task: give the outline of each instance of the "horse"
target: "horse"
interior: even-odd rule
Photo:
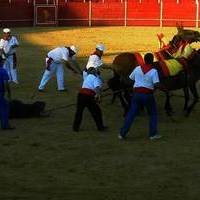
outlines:
[[[113,102],[117,95],[120,99],[121,103],[125,110],[125,112],[128,110],[130,99],[127,94],[130,90],[131,85],[127,78],[134,68],[139,65],[138,60],[135,53],[125,52],[127,53],[122,53],[115,57],[112,64],[114,73],[114,76],[108,82],[108,87],[114,91]],[[198,100],[198,95],[196,87],[196,82],[199,78],[198,73],[197,61],[199,60],[199,54],[196,53],[195,57],[196,58],[188,61],[184,61],[185,65],[192,66],[189,74],[183,71],[174,76],[165,77],[161,77],[161,83],[165,85],[169,90],[169,91],[183,88],[185,100],[184,109],[188,116],[192,109]],[[200,33],[197,31],[184,29],[182,26],[177,26],[177,33],[167,45],[163,43],[162,39],[159,37],[160,43],[160,49],[157,53],[159,59],[168,59],[172,58],[172,54],[174,54],[181,50],[182,52],[183,45],[185,48],[185,45],[200,41]],[[172,108],[170,102],[170,93],[166,91],[166,97],[165,110],[169,116],[172,112]],[[192,93],[194,98],[192,104],[188,107],[189,97],[189,89]],[[155,62],[155,66],[160,72],[159,62]],[[161,43],[165,45],[161,49]],[[127,95],[125,97],[123,93]],[[123,88],[125,92],[123,92]]]
[[[198,93],[196,87],[196,83],[200,78],[200,65],[199,67],[200,59],[200,55],[199,51],[197,51],[191,60],[188,61],[189,71],[189,75],[186,71],[182,71],[178,73],[178,74],[174,76],[170,76],[166,77],[160,76],[160,81],[163,86],[169,91],[177,90],[178,89],[182,89],[184,90],[184,94],[185,100],[184,109],[186,112],[186,116],[189,116],[190,113],[193,108],[198,101]],[[128,81],[128,76],[137,65],[138,67],[138,63],[134,53],[122,53],[115,57],[112,67],[113,65],[114,77],[108,82],[113,82],[111,81],[115,79],[115,83],[119,83],[118,84],[119,93],[121,93],[120,88],[121,90],[121,84],[125,85],[126,83],[126,88],[130,88],[131,86],[130,81]],[[170,115],[172,111],[171,105],[170,102],[170,96],[169,92],[166,92],[166,96],[165,109],[168,115]],[[189,90],[190,90],[194,98],[193,97],[193,101],[190,106],[189,104],[188,106],[189,98]],[[159,72],[160,70],[159,61],[155,62],[154,61],[154,66]],[[122,106],[124,107],[125,111],[127,111],[128,104],[127,104],[123,102]],[[112,90],[112,84],[108,83],[109,86]],[[115,84],[115,91],[117,91],[117,84]],[[118,78],[118,82],[116,82],[117,77]]]

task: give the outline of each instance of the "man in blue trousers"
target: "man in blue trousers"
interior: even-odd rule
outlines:
[[[11,94],[10,89],[8,82],[9,78],[7,71],[3,68],[3,60],[0,55],[0,116],[1,128],[4,130],[11,129],[15,129],[9,125],[9,104],[7,100],[6,100],[4,96],[5,96],[5,92],[7,91],[8,97],[9,100],[11,98]]]
[[[144,57],[145,64],[142,66],[137,66],[130,75],[129,78],[134,81],[133,91],[134,91],[132,99],[131,106],[125,118],[124,124],[120,131],[119,138],[120,139],[125,139],[127,134],[129,131],[130,127],[138,113],[139,108],[142,106],[146,107],[147,110],[150,117],[149,124],[149,136],[150,140],[159,139],[161,136],[158,134],[157,129],[157,111],[156,104],[153,93],[155,88],[160,88],[161,90],[161,86],[159,82],[159,79],[157,70],[153,68],[152,63],[153,65],[153,58],[154,60],[153,54],[149,53],[147,53]]]

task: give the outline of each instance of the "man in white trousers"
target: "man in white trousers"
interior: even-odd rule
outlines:
[[[102,60],[102,57],[105,50],[105,46],[102,44],[97,44],[96,47],[95,51],[90,55],[86,66],[83,72],[83,78],[84,80],[87,75],[87,70],[91,67],[95,68],[97,70],[97,74],[99,70],[104,64]]]
[[[4,67],[6,70],[9,76],[9,82],[11,82],[18,83],[17,72],[17,64],[16,49],[19,45],[19,43],[16,37],[11,35],[11,30],[8,28],[4,28],[3,31],[3,36],[0,40],[0,50],[4,55],[6,59],[5,64],[4,62]]]
[[[46,61],[46,68],[42,78],[39,85],[38,90],[39,92],[43,92],[46,84],[52,77],[54,73],[56,73],[57,79],[58,92],[59,91],[65,91],[64,82],[64,72],[63,65],[67,65],[65,66],[67,67],[75,73],[77,73],[81,74],[82,71],[81,70],[79,67],[78,63],[76,61],[77,48],[75,46],[71,46],[69,47],[58,47],[52,50],[47,54]]]

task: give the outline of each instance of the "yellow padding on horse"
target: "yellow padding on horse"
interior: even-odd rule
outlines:
[[[173,56],[176,58],[178,58],[183,57],[187,59],[192,53],[193,52],[193,48],[189,45],[191,44],[187,44],[185,47],[181,46],[180,46],[178,50]]]
[[[183,67],[177,60],[173,59],[171,59],[163,61],[165,62],[167,67],[168,67],[169,71],[169,75],[172,76],[178,74],[178,71],[179,73],[182,69],[183,71]]]
[[[189,45],[187,45],[184,49],[182,56],[186,58],[188,58],[192,53],[193,52],[193,48]]]

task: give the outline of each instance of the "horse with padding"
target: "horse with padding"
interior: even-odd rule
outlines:
[[[184,108],[185,111],[188,116],[192,109],[198,100],[198,95],[196,87],[196,83],[200,78],[200,56],[199,51],[193,50],[188,58],[183,58],[179,57],[180,60],[174,58],[171,53],[167,47],[167,51],[162,49],[159,53],[163,59],[157,60],[159,61],[154,62],[154,67],[158,70],[160,77],[161,84],[170,91],[180,89],[184,90],[185,103]],[[109,81],[109,85],[114,79],[116,83],[116,75],[118,78],[118,87],[120,90],[120,84],[125,84],[128,80],[129,75],[135,67],[141,64],[141,59],[138,59],[138,53],[132,53],[126,52],[128,53],[122,53],[115,57],[113,64],[114,77]],[[170,48],[173,49],[172,47],[175,46],[174,50],[171,52],[176,53],[184,43],[189,45],[194,42],[200,41],[200,36],[199,32],[191,30],[185,30],[181,29],[181,32],[179,32],[175,35],[170,43]],[[165,61],[169,64],[173,59],[177,62],[182,65],[183,68],[179,70],[176,74],[171,75],[171,74],[166,75],[165,71],[163,71],[163,66],[166,65]],[[170,93],[166,91],[166,97],[167,97],[165,105],[166,112],[170,115],[172,110],[170,103]],[[189,90],[190,90],[194,98],[192,103],[188,106],[189,98]],[[126,87],[131,87],[128,83]],[[115,84],[115,91],[117,86]],[[123,107],[126,109],[127,111],[127,107]],[[182,62],[180,61],[182,58]]]

